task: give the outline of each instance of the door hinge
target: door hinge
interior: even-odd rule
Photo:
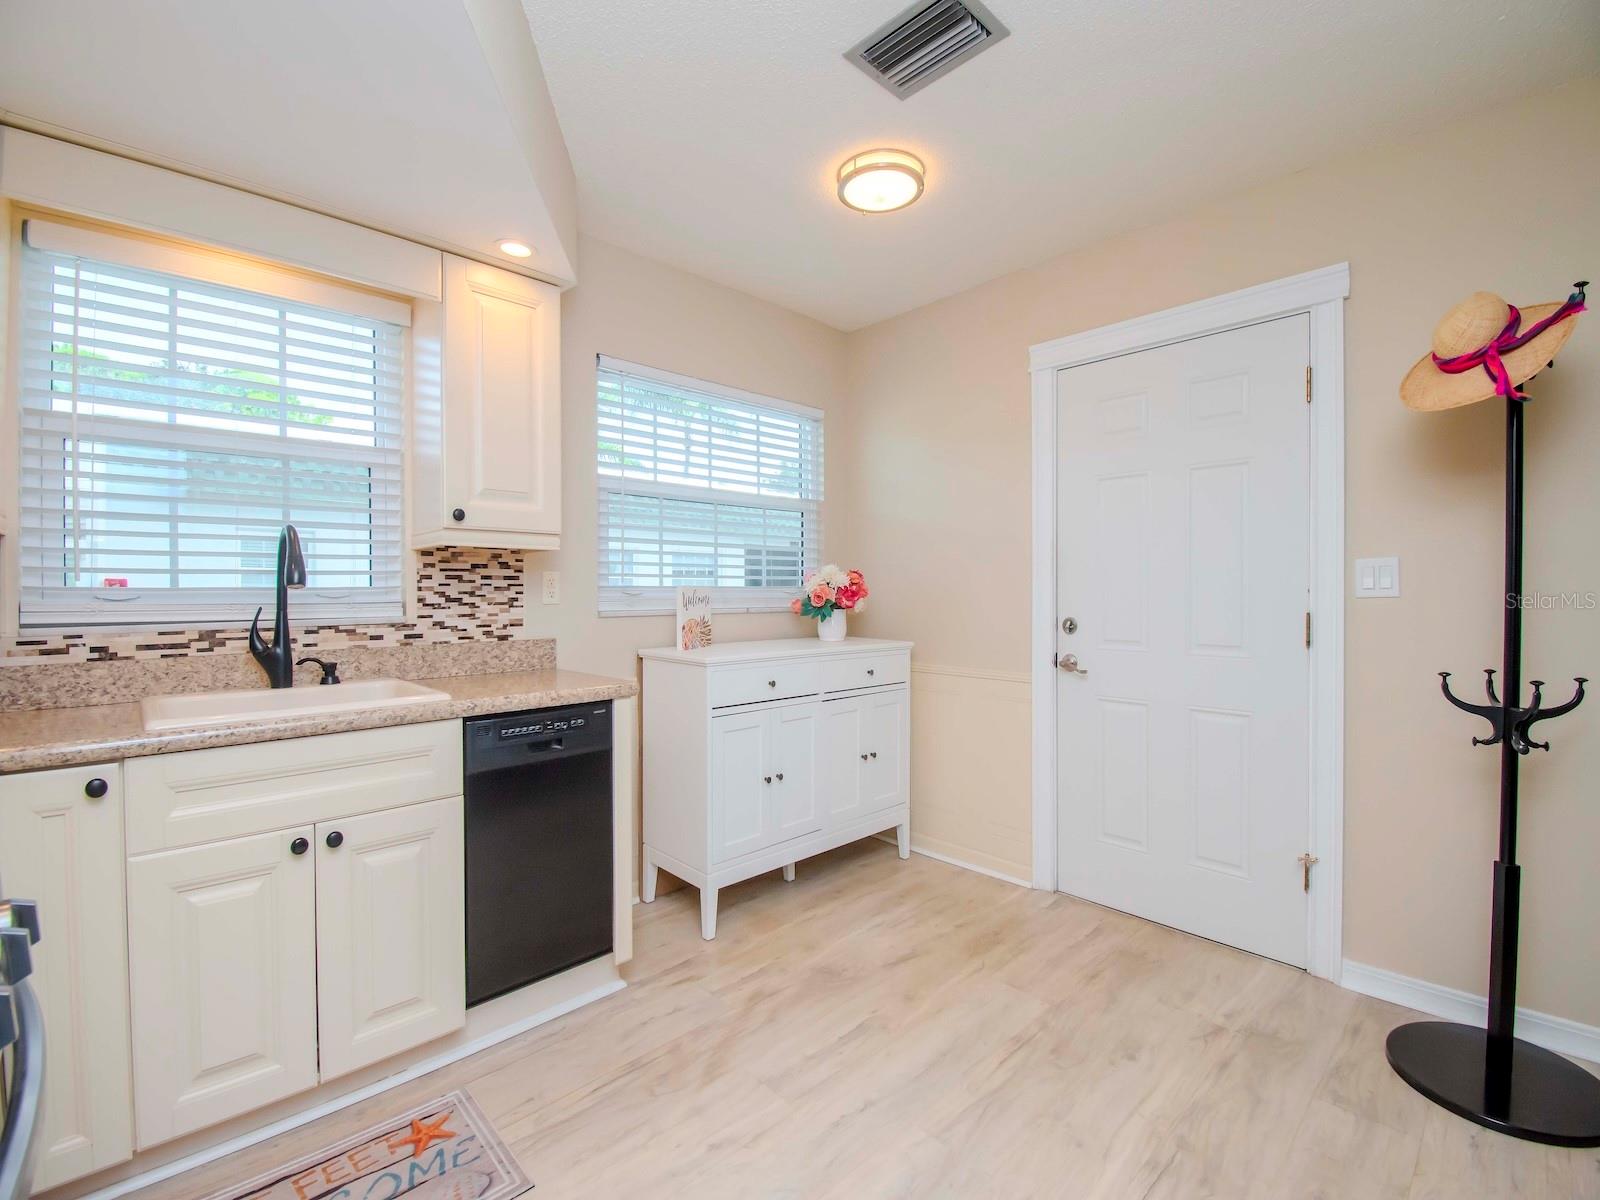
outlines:
[[[1308,610],[1305,614],[1304,631],[1304,643],[1307,648],[1310,648],[1312,644],[1312,615]]]
[[[1303,891],[1309,894],[1311,878],[1311,868],[1320,861],[1318,857],[1308,852],[1304,852],[1296,859],[1303,867]]]
[[[1305,373],[1305,400],[1308,405],[1312,402],[1312,382],[1313,368],[1308,364]]]

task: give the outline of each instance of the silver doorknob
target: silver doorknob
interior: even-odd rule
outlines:
[[[1059,657],[1058,666],[1063,671],[1083,675],[1088,675],[1087,669],[1080,666],[1077,656],[1073,654],[1064,654]]]

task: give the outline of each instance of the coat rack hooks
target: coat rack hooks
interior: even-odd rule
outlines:
[[[1509,735],[1513,749],[1519,754],[1526,755],[1533,749],[1549,751],[1549,743],[1534,742],[1528,733],[1536,722],[1560,717],[1576,709],[1584,699],[1587,677],[1574,677],[1575,693],[1568,702],[1544,709],[1542,691],[1546,681],[1531,679],[1532,696],[1530,704],[1525,707],[1511,705],[1509,694],[1503,702],[1497,694],[1494,681],[1495,669],[1485,668],[1485,690],[1489,701],[1487,705],[1474,704],[1457,697],[1450,688],[1451,672],[1439,672],[1443,695],[1455,707],[1489,721],[1492,729],[1491,737],[1472,737],[1473,746],[1488,746],[1497,744]]]

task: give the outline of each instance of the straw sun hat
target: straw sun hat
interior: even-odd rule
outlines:
[[[1518,385],[1532,378],[1554,358],[1575,329],[1575,315],[1584,311],[1585,282],[1580,282],[1566,302],[1538,304],[1521,311],[1494,293],[1479,291],[1449,310],[1433,331],[1432,352],[1419,360],[1401,381],[1400,394],[1406,406],[1418,411],[1440,411],[1474,403],[1500,395],[1523,399]]]

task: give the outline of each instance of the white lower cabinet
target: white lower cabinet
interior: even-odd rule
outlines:
[[[33,948],[33,982],[47,1027],[43,1112],[35,1162],[35,1190],[53,1188],[129,1159],[134,1153],[124,879],[123,787],[120,763],[110,763],[0,777],[0,873],[5,895],[38,901],[42,937]]]
[[[460,723],[449,721],[407,727],[403,746],[383,730],[300,739],[287,755],[283,742],[213,749],[128,763],[128,803],[153,813],[184,812],[184,818],[150,822],[139,847],[160,846],[127,857],[127,937],[132,1019],[134,1120],[140,1150],[253,1110],[448,1034],[465,1023],[463,814]],[[214,826],[244,835],[191,843],[197,829]],[[371,812],[382,793],[406,803]],[[197,787],[214,803],[194,802]]]
[[[909,853],[909,643],[854,639],[837,643],[799,640],[724,644],[696,650],[644,650],[644,818],[641,899],[653,901],[658,870],[664,869],[700,888],[702,936],[715,937],[718,888],[781,867],[791,880],[798,860],[893,827],[902,857]]]
[[[896,688],[887,691],[826,701],[821,707],[824,749],[819,758],[828,774],[822,790],[827,799],[831,821],[848,822],[866,817],[902,802],[907,793],[904,771],[907,752],[909,713],[906,689]]]
[[[815,750],[818,704],[807,704],[764,707],[714,718],[711,723],[713,779],[710,797],[713,829],[710,856],[712,863],[722,863],[822,828],[815,785]]]
[[[317,825],[316,874],[317,1007],[321,1080],[332,1079],[453,1031],[463,1025],[465,1009],[464,943],[463,800],[452,798]]]
[[[315,860],[308,851],[314,828],[307,826],[134,858],[128,863],[129,941],[133,1009],[135,1106],[141,1150],[315,1086],[318,1080]]]

